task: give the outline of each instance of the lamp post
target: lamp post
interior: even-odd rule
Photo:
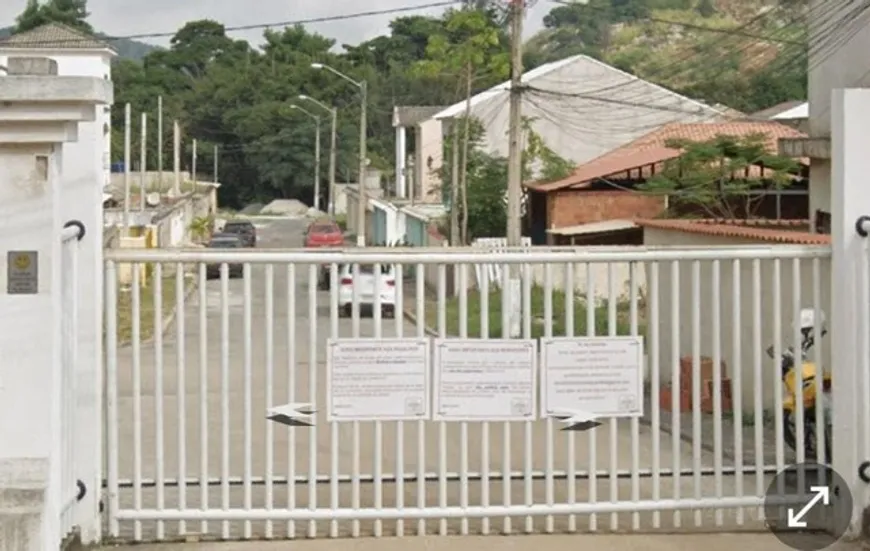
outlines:
[[[315,121],[316,127],[315,150],[315,164],[314,187],[314,198],[313,207],[319,211],[320,184],[320,117],[297,105],[293,104],[290,107],[303,113],[310,117]]]
[[[326,70],[343,79],[359,88],[361,97],[360,130],[359,161],[359,189],[357,211],[357,244],[360,248],[365,246],[365,218],[367,207],[367,196],[365,183],[366,163],[366,141],[367,93],[367,84],[365,80],[357,81],[345,74],[327,65],[319,63],[312,63],[311,68],[321,70]]]
[[[304,101],[308,101],[316,105],[329,112],[331,117],[331,129],[330,148],[329,171],[328,209],[329,215],[335,215],[334,206],[335,188],[336,180],[335,182],[336,159],[337,152],[336,148],[337,142],[337,108],[331,107],[316,99],[305,95],[299,95],[298,98]]]

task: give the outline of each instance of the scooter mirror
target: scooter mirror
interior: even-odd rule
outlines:
[[[801,330],[806,330],[814,328],[818,322],[820,325],[820,329],[824,332],[825,320],[825,316],[823,311],[819,311],[819,320],[816,319],[816,310],[809,308],[805,308],[800,311],[799,320]]]

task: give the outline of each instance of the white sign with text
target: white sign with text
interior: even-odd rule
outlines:
[[[542,394],[541,415],[548,417],[566,412],[581,411],[601,417],[638,417],[643,415],[643,338],[635,336],[618,337],[570,337],[542,339]]]
[[[535,340],[505,339],[434,339],[433,379],[434,393],[433,419],[443,421],[493,421],[534,420],[536,416],[536,380],[537,348]]]
[[[429,386],[430,356],[430,343],[428,339],[370,339],[348,338],[328,340],[327,375],[327,421],[376,421],[428,419],[430,414]]]

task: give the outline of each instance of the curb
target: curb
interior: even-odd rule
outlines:
[[[408,308],[403,308],[403,314],[405,318],[413,324],[417,324],[418,319],[416,315]],[[432,337],[438,337],[438,333],[433,329],[427,325],[424,324],[424,330],[426,334]]]
[[[177,310],[174,306],[171,311],[164,316],[161,325],[160,333],[163,335],[167,332],[169,328],[174,322],[177,316]],[[184,294],[184,300],[185,302],[191,297],[198,287],[196,280],[190,282]],[[129,348],[132,344],[132,340],[118,342],[117,348]],[[154,336],[153,335],[147,339],[140,340],[140,345],[153,344],[154,340]]]

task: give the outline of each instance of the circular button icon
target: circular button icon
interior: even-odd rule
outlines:
[[[20,254],[15,257],[14,262],[15,267],[19,270],[27,270],[30,266],[31,262],[29,256],[24,254]]]
[[[829,466],[812,463],[802,463],[790,466],[778,473],[769,484],[764,499],[764,512],[768,528],[777,539],[789,548],[801,551],[820,551],[836,543],[848,530],[851,519],[853,500],[846,481]]]

